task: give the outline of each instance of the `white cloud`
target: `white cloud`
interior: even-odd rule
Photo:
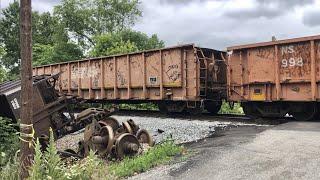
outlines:
[[[136,24],[135,29],[146,32],[150,34],[154,33],[158,34],[160,38],[165,40],[168,45],[174,45],[178,43],[188,43],[193,42],[202,46],[211,48],[224,49],[228,46],[238,44],[265,41],[269,41],[274,34],[278,38],[290,38],[315,34],[319,32],[320,28],[306,26],[303,22],[302,18],[304,7],[312,7],[313,0],[300,1],[298,0],[289,1],[263,0],[250,0],[246,1],[240,0],[223,0],[201,1],[191,0],[183,4],[170,3],[169,1],[153,0],[143,0],[142,7],[144,16],[140,22]]]
[[[228,46],[246,43],[265,41],[270,41],[272,36],[276,36],[278,39],[289,38],[318,34],[320,31],[320,0],[238,0],[142,0],[141,7],[143,11],[143,16],[134,27],[134,29],[145,32],[148,34],[156,34],[165,41],[168,46],[184,43],[195,43],[202,46],[210,48],[224,49]],[[54,5],[58,4],[61,0],[33,0],[33,8],[41,12],[48,11],[52,11]],[[1,0],[1,7],[6,7],[11,0]]]

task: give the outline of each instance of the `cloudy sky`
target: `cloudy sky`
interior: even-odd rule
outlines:
[[[271,40],[272,35],[280,39],[320,34],[320,0],[141,0],[141,8],[143,12],[143,16],[133,28],[150,34],[156,33],[159,37],[165,41],[167,46],[185,43],[195,43],[200,46],[224,50],[227,46]],[[51,11],[54,5],[59,4],[59,0],[33,0],[33,8],[39,11]],[[9,2],[14,0],[0,0],[2,8],[6,7]]]

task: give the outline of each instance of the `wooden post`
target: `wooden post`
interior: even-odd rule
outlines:
[[[33,129],[32,128],[33,108],[32,99],[33,95],[32,74],[32,40],[31,17],[31,0],[20,0],[20,34],[21,56],[21,112],[20,116],[21,120],[20,127],[20,136],[22,140],[20,142],[20,150],[21,156],[20,163],[21,161],[20,170],[20,178],[25,180],[28,176],[28,169],[31,165],[31,161],[33,158],[33,149],[29,142],[29,141],[33,140],[31,138],[26,136],[26,134],[32,134]]]

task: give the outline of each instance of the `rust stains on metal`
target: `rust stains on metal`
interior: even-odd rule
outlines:
[[[230,51],[234,50],[245,49],[256,48],[266,46],[270,46],[282,44],[287,44],[299,42],[302,42],[316,40],[320,40],[320,35],[315,35],[317,36],[312,36],[296,38],[283,40],[277,40],[268,42],[256,43],[244,45],[234,46],[228,47],[227,50]]]
[[[133,120],[129,120],[120,124],[116,119],[109,117],[105,117],[101,116],[101,110],[92,108],[84,111],[79,114],[82,119],[92,119],[91,123],[85,127],[84,136],[84,140],[79,143],[79,149],[76,154],[80,156],[87,156],[90,151],[94,151],[102,157],[109,158],[107,157],[113,158],[122,159],[126,156],[133,156],[138,154],[141,150],[141,144],[148,144],[149,146],[153,146],[153,140],[150,134],[145,130],[140,128]]]
[[[192,44],[178,46],[120,55],[87,59],[87,60],[74,61],[66,63],[56,64],[38,67],[34,67],[34,74],[48,74],[51,69],[61,69],[61,91],[66,93],[75,95],[89,101],[101,102],[110,101],[115,102],[123,100],[129,101],[161,101],[165,100],[176,101],[191,101],[199,104],[203,101],[220,101],[226,97],[225,91],[226,87],[226,66],[222,56],[225,56],[225,52],[212,49],[196,47]]]
[[[318,111],[316,102],[320,100],[319,87],[320,78],[319,65],[320,58],[319,53],[320,36],[307,37],[261,43],[239,46],[235,46],[228,48],[229,52],[228,63],[228,99],[231,101],[239,101],[243,103],[244,109],[249,114],[253,114],[259,116],[264,116],[281,117],[288,113],[292,114],[295,118],[305,120],[312,119]]]

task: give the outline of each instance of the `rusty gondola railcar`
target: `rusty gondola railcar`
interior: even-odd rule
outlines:
[[[205,108],[210,112],[215,113],[219,111],[221,104],[221,100],[226,98],[226,66],[222,56],[224,56],[226,52],[205,48],[196,47],[192,44],[134,53],[105,57],[94,58],[70,62],[42,66],[34,68],[34,75],[49,74],[62,72],[58,87],[60,91],[75,95],[89,102],[133,103],[149,102],[153,102],[159,105],[160,110],[172,112],[181,112],[185,110],[192,112],[198,112]]]
[[[274,40],[270,42],[228,47],[228,66],[227,70],[228,82],[228,99],[231,101],[240,101],[246,114],[255,117],[259,116],[268,117],[284,117],[287,113],[299,120],[309,120],[314,118],[318,114],[320,95],[319,83],[320,79],[320,36],[313,36],[300,38],[284,40]]]

